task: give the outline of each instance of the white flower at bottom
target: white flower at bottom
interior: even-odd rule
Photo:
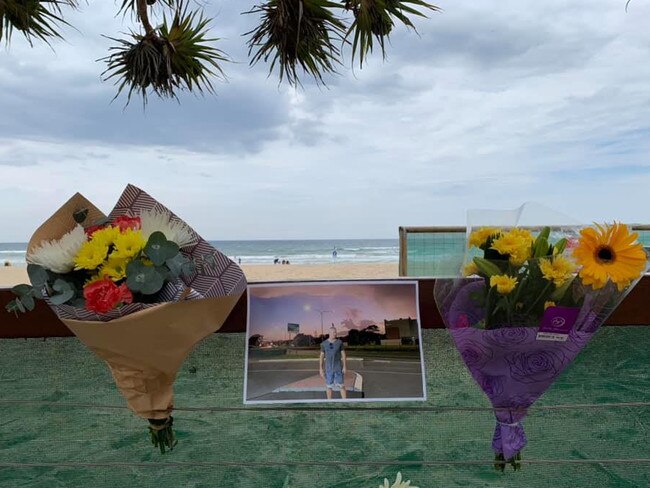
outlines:
[[[162,232],[165,236],[167,240],[174,242],[181,248],[195,244],[197,240],[195,233],[183,222],[179,220],[173,220],[170,213],[153,209],[151,210],[143,210],[140,214],[142,235],[147,241],[151,234],[157,231]]]
[[[74,266],[74,259],[81,247],[87,239],[83,227],[77,224],[74,229],[66,234],[58,240],[43,241],[26,256],[27,263],[39,265],[46,269],[56,273],[63,274],[70,272]]]
[[[389,480],[385,478],[383,485],[380,485],[379,488],[419,488],[415,486],[412,486],[410,480],[406,481],[402,481],[402,477],[401,472],[398,472],[395,483],[394,482],[391,486]]]

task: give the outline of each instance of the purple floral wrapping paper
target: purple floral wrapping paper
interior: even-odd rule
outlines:
[[[540,341],[536,339],[538,327],[506,327],[488,330],[472,327],[485,316],[483,311],[471,298],[472,293],[485,286],[482,280],[467,283],[454,289],[439,306],[443,318],[450,331],[455,344],[472,376],[487,396],[495,409],[496,424],[492,445],[495,452],[504,456],[506,460],[513,458],[528,442],[521,421],[527,416],[527,409],[542,395],[589,341],[600,324],[592,320],[578,332],[574,326],[566,342]]]

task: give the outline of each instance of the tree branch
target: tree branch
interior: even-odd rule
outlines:
[[[156,36],[155,31],[149,20],[148,13],[148,6],[146,0],[137,0],[137,13],[140,20],[145,30],[147,36]]]

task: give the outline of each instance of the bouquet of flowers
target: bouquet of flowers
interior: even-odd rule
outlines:
[[[108,218],[80,194],[76,194],[36,231],[28,245],[27,256],[30,285],[23,284],[12,288],[16,298],[5,306],[9,312],[25,312],[34,308],[36,299],[43,299],[80,340],[107,363],[116,382],[130,409],[137,415],[148,420],[152,443],[162,451],[175,445],[172,427],[173,385],[178,369],[194,345],[220,328],[245,289],[247,280],[237,265],[210,245],[180,219],[140,189],[128,185]]]
[[[529,229],[482,227],[469,233],[468,246],[474,253],[463,268],[464,277],[436,280],[434,291],[437,306],[461,356],[471,374],[493,405],[496,419],[492,446],[496,454],[495,468],[503,470],[508,462],[516,469],[520,468],[521,452],[527,441],[522,423],[529,408],[546,390],[589,341],[599,327],[636,283],[647,267],[647,256],[637,237],[624,224],[614,223],[579,229],[563,229],[564,237],[553,240],[550,227],[542,228],[535,236]]]

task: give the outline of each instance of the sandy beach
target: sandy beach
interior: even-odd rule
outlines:
[[[329,279],[375,279],[394,278],[398,277],[398,263],[360,264],[338,263],[334,264],[292,265],[241,265],[250,283],[270,281],[274,282],[280,281],[318,280]],[[0,267],[0,288],[6,288],[21,283],[28,283],[26,268],[18,267]]]

